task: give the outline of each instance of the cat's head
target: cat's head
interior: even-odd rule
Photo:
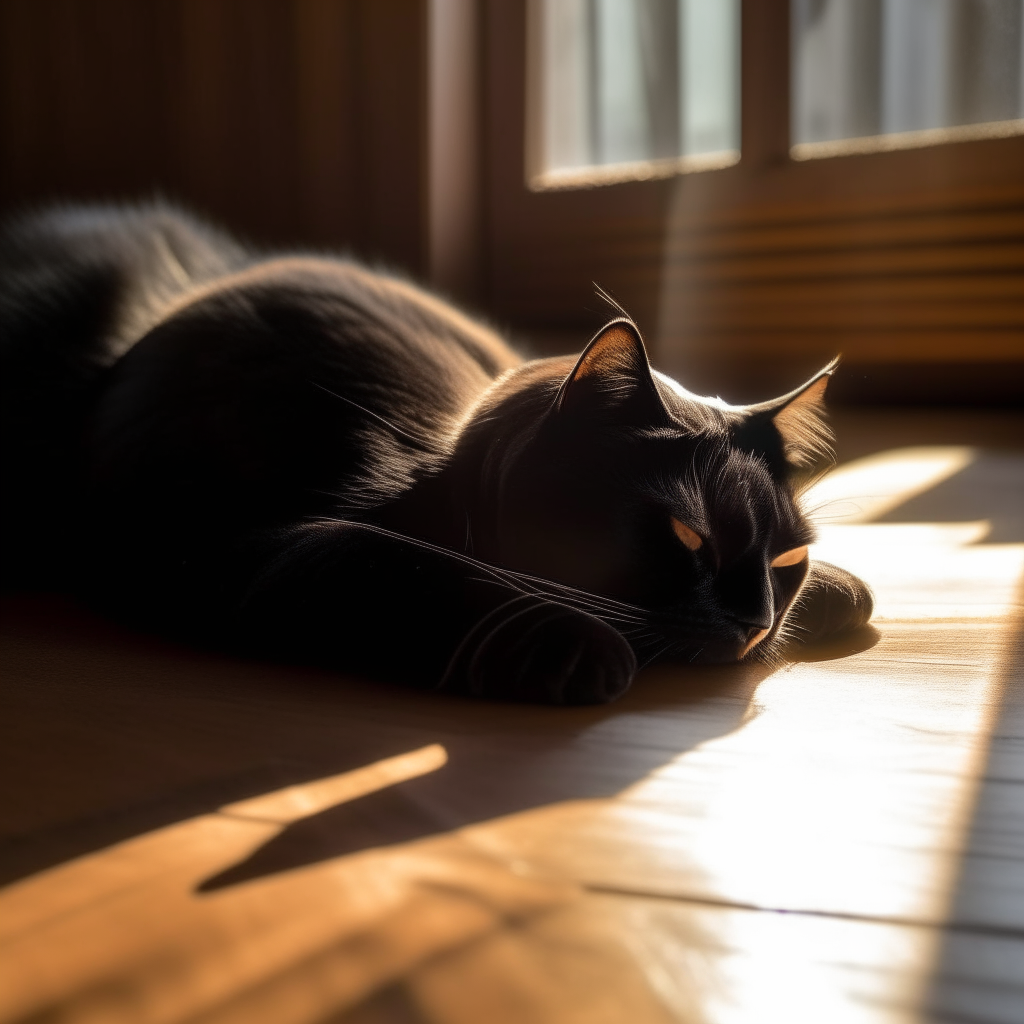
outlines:
[[[473,507],[474,553],[488,561],[646,609],[645,621],[615,623],[649,635],[645,647],[655,642],[697,662],[740,659],[777,630],[805,578],[811,529],[797,504],[793,482],[795,471],[828,449],[829,434],[822,420],[822,399],[833,363],[790,394],[755,406],[739,407],[693,395],[651,368],[637,327],[625,317],[606,325],[567,373],[565,363],[548,359],[528,364],[499,383],[472,421],[466,435],[486,442],[476,463]]]

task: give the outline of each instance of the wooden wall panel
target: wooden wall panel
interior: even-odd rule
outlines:
[[[665,345],[693,344],[741,355],[758,351],[769,337],[774,348],[823,357],[830,348],[843,348],[850,360],[917,359],[922,361],[1024,357],[1024,198],[1012,190],[972,199],[969,194],[918,209],[880,207],[853,215],[823,208],[814,217],[679,231],[666,244],[663,274],[671,291],[660,310]]]
[[[341,245],[419,273],[424,268],[426,249],[426,0],[90,0],[4,0],[0,14],[0,212],[52,198],[128,198],[160,192],[193,205],[263,243]]]

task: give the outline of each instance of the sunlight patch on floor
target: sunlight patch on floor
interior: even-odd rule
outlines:
[[[364,767],[304,784],[289,787],[222,807],[219,813],[234,817],[287,824],[391,786],[438,770],[447,763],[448,754],[441,744],[430,744],[414,751],[383,760]]]
[[[971,464],[977,456],[976,449],[965,446],[923,446],[888,451],[856,460],[837,467],[802,494],[802,506],[816,523],[848,523],[869,522],[953,476]]]
[[[708,741],[633,787],[628,799],[655,803],[667,780],[693,794],[689,814],[699,819],[677,855],[690,862],[691,896],[768,909],[848,916],[859,925],[836,928],[832,946],[817,918],[787,926],[785,941],[769,914],[721,915],[716,941],[744,955],[731,963],[727,997],[709,996],[715,1021],[917,1021],[942,940],[941,926],[948,918],[1000,697],[1001,674],[1024,578],[1024,543],[985,545],[989,522],[869,524],[969,465],[976,455],[970,448],[892,450],[839,468],[815,487],[809,505],[831,510],[847,525],[824,525],[812,556],[844,566],[869,581],[876,592],[879,644],[849,658],[795,664],[765,680],[757,690],[760,712],[735,733]],[[860,977],[872,994],[866,1001],[833,977],[835,965],[861,960],[875,967]],[[879,975],[879,925],[885,925],[886,971]]]

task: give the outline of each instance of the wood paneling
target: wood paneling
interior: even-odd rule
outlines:
[[[0,210],[52,199],[123,199],[158,192],[193,205],[262,243],[348,246],[370,259],[383,259],[417,273],[426,270],[426,0],[87,0],[7,0],[0,8]]]

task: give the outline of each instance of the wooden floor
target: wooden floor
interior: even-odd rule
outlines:
[[[841,466],[809,499],[822,526],[819,553],[863,575],[878,593],[876,628],[837,648],[817,651],[771,675],[758,667],[649,671],[626,698],[609,708],[563,710],[478,704],[366,685],[327,674],[203,655],[122,631],[55,597],[11,597],[4,602],[0,730],[0,1020],[43,1022],[216,1022],[220,1024],[485,1024],[646,1022],[1024,1022],[1024,419],[995,415],[849,414],[838,418]]]

